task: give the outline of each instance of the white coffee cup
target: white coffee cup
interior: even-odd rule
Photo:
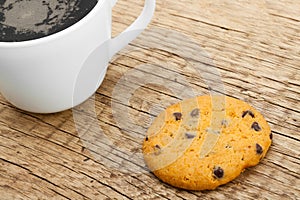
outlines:
[[[151,20],[155,9],[155,0],[145,0],[145,6],[140,16],[122,33],[113,39],[111,36],[111,28],[112,8],[118,0],[98,0],[97,5],[81,20],[70,27],[63,30],[57,33],[38,39],[20,42],[0,42],[0,91],[7,100],[18,108],[31,112],[40,113],[50,113],[62,111],[73,107],[83,102],[93,95],[104,79],[109,61],[117,52],[123,48],[143,31]]]

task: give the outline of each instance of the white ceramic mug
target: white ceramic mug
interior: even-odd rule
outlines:
[[[93,95],[102,82],[104,78],[109,61],[111,57],[124,47],[141,33],[146,27],[151,20],[155,9],[155,0],[145,0],[145,6],[140,16],[125,31],[115,38],[111,38],[111,26],[112,8],[118,0],[98,0],[96,6],[81,20],[70,27],[63,30],[57,33],[38,39],[20,42],[0,42],[0,91],[5,98],[14,105],[19,108],[27,111],[39,113],[50,113],[62,111],[73,107],[81,103]]]

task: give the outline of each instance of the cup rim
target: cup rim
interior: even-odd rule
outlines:
[[[0,41],[0,47],[10,48],[21,47],[33,46],[36,45],[49,42],[56,39],[60,38],[78,29],[86,24],[92,18],[97,14],[99,9],[101,9],[103,5],[106,0],[97,0],[97,3],[93,9],[86,15],[81,19],[72,25],[58,32],[51,34],[50,35],[35,39],[23,41],[13,42],[4,42]]]

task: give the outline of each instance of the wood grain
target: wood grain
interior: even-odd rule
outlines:
[[[165,1],[158,0],[154,19],[147,30],[111,61],[106,78],[94,97],[74,110],[48,115],[32,114],[17,109],[0,96],[0,199],[225,199],[299,199],[300,193],[300,71],[300,2],[296,0],[262,1],[256,0],[252,1],[206,0],[201,1],[191,0]],[[213,191],[194,192],[177,189],[160,182],[147,169],[141,156],[141,143],[147,129],[156,115],[167,106],[185,98],[195,95],[207,94],[211,91],[219,92],[248,102],[262,113],[270,124],[274,137],[274,141],[267,156],[258,166],[248,169],[234,181]],[[143,1],[120,0],[113,11],[113,35],[120,33],[137,17],[142,8]],[[102,133],[108,141],[99,139]],[[222,85],[214,84],[221,81]]]

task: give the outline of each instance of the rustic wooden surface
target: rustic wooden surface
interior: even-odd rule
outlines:
[[[157,0],[157,7],[154,19],[146,31],[128,47],[112,60],[106,78],[94,98],[96,119],[83,113],[92,113],[89,107],[79,106],[76,111],[69,110],[64,112],[47,115],[33,114],[16,109],[0,96],[0,199],[173,199],[300,199],[300,45],[300,2],[296,0],[256,0],[252,1],[208,0],[199,1],[195,0]],[[139,156],[143,137],[152,119],[163,108],[193,94],[208,94],[210,88],[248,102],[263,113],[271,127],[274,137],[274,141],[267,156],[258,166],[248,169],[235,180],[213,191],[191,192],[177,189],[160,182],[145,168]],[[113,34],[116,35],[127,27],[140,12],[143,4],[143,0],[120,0],[114,9],[113,22]],[[201,74],[196,72],[194,64],[201,63],[203,74],[219,73],[224,89],[207,84]],[[96,127],[90,139],[83,132],[92,121]],[[97,139],[101,131],[106,136],[106,140]],[[93,106],[93,98],[85,104]],[[197,54],[197,45],[204,51]],[[187,41],[194,41],[195,46]]]

